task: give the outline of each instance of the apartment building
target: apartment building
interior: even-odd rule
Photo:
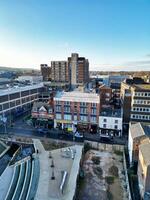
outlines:
[[[150,111],[149,113],[150,104],[149,99],[150,101],[150,84],[144,82],[144,80],[140,78],[135,78],[131,79],[128,79],[125,81],[121,83],[121,91],[120,93],[121,101],[123,109],[123,123],[125,124],[129,124],[130,121],[135,122],[145,122],[150,123]]]
[[[7,116],[8,120],[14,120],[12,119],[26,112],[31,110],[33,102],[37,100],[38,100],[38,96],[39,94],[43,89],[43,85],[41,82],[40,84],[32,85],[21,87],[17,86],[4,90],[0,90],[0,116]]]
[[[89,130],[97,132],[96,131],[98,126],[99,120],[99,110],[100,100],[99,95],[98,95],[94,93],[87,93],[75,91],[71,92],[58,92],[54,98],[54,126],[57,127],[63,128],[67,128],[70,130],[74,130],[75,126],[78,130]]]
[[[67,61],[52,61],[51,64],[51,80],[54,82],[64,82],[68,83],[70,80],[70,74]]]
[[[68,59],[68,64],[70,71],[70,78],[71,84],[72,86],[83,85],[89,81],[89,64],[88,59],[87,59],[84,57],[78,57],[80,56],[76,53],[72,53],[70,58],[69,56]]]
[[[46,64],[42,64],[40,65],[41,71],[41,73],[43,77],[44,82],[45,81],[49,81],[51,78],[51,67]]]
[[[150,199],[150,158],[149,154],[150,150],[150,142],[148,139],[147,141],[140,145],[139,148],[139,153],[138,170],[138,174],[137,172],[138,178],[139,189],[140,191],[141,199],[147,200]]]
[[[131,96],[132,94],[131,101],[131,108],[130,121],[135,122],[141,122],[150,123],[150,84],[141,84],[137,85],[133,85],[131,88]]]

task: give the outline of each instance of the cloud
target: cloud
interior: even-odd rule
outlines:
[[[150,57],[150,54],[147,54],[146,57]]]

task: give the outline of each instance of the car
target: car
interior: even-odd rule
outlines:
[[[38,132],[41,133],[47,134],[48,133],[48,129],[42,128],[38,128]]]
[[[107,135],[100,135],[100,142],[105,142],[112,143],[113,138],[111,136]]]
[[[83,138],[83,134],[82,134],[78,132],[77,132],[73,135],[78,138]]]

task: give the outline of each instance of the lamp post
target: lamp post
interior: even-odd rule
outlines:
[[[5,131],[5,135],[7,133],[7,129],[6,125],[7,121],[7,119],[3,114],[2,120],[4,125]]]

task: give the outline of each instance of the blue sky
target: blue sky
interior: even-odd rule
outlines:
[[[0,2],[0,66],[27,67],[39,68],[40,63],[46,63],[50,64],[50,60],[66,60],[69,55],[73,52],[77,52],[82,56],[86,56],[89,60],[91,70],[150,70],[150,0],[68,0],[5,0]]]

